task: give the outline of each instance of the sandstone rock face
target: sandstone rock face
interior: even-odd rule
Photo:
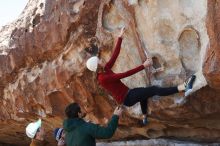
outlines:
[[[41,117],[47,132],[47,139],[53,146],[55,142],[52,136],[52,129],[62,125],[65,106],[72,102],[78,102],[81,106],[83,111],[87,113],[86,119],[90,120],[95,123],[105,124],[111,115],[116,103],[108,93],[99,87],[95,79],[95,75],[86,69],[85,63],[88,58],[97,54],[98,47],[101,51],[101,57],[107,61],[110,57],[117,36],[121,27],[126,26],[127,30],[125,34],[120,54],[114,67],[114,72],[123,72],[140,64],[148,57],[152,57],[154,62],[153,67],[157,68],[164,67],[164,71],[150,76],[148,70],[140,72],[122,81],[131,88],[153,85],[166,86],[173,86],[183,82],[188,77],[194,73],[203,71],[208,82],[207,86],[192,94],[184,104],[177,106],[175,100],[181,98],[184,94],[178,94],[167,97],[154,97],[149,100],[149,110],[150,124],[145,127],[139,127],[137,121],[140,116],[140,108],[138,104],[130,108],[120,120],[120,126],[111,140],[118,140],[134,138],[156,138],[163,137],[202,142],[220,142],[220,91],[219,70],[218,63],[220,59],[218,49],[219,45],[219,1],[203,0],[196,1],[192,0],[114,0],[92,0],[29,0],[25,9],[18,19],[0,30],[0,101],[0,142],[26,146],[30,141],[25,135],[24,129],[28,122]]]
[[[220,87],[219,69],[218,66],[220,60],[219,59],[219,54],[220,54],[218,50],[219,50],[219,36],[217,32],[218,32],[220,28],[219,17],[219,11],[218,7],[220,6],[220,2],[218,1],[208,1],[208,7],[207,24],[207,28],[209,36],[210,41],[209,44],[209,48],[207,52],[205,61],[204,62],[204,72],[209,83],[209,84],[212,88],[219,89]]]

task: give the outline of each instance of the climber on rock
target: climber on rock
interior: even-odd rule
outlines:
[[[65,132],[65,139],[66,145],[71,146],[95,146],[96,144],[95,139],[104,139],[111,138],[115,132],[118,125],[119,116],[120,116],[122,112],[122,108],[118,106],[115,110],[113,115],[106,128],[89,122],[84,121],[81,117],[82,117],[82,113],[80,107],[77,103],[72,103],[66,107],[65,112],[67,119],[64,120],[63,125]]]
[[[45,141],[45,132],[43,127],[42,126],[42,122],[40,118],[38,121],[30,123],[28,125],[26,128],[26,135],[30,138],[32,139],[30,146],[46,146],[47,143],[49,143]]]
[[[105,64],[102,59],[100,59],[96,56],[91,57],[87,60],[86,65],[89,70],[97,73],[97,78],[100,85],[109,92],[111,93],[111,94],[118,103],[118,104],[122,104],[126,106],[132,106],[137,103],[140,102],[141,108],[143,115],[143,119],[141,123],[145,125],[148,123],[147,116],[147,102],[148,98],[153,96],[156,95],[162,96],[166,96],[180,92],[184,91],[186,92],[190,89],[192,88],[195,78],[194,74],[185,82],[184,83],[174,87],[169,87],[165,88],[154,86],[145,87],[139,88],[129,89],[126,85],[121,82],[121,79],[132,75],[152,65],[152,60],[151,58],[147,58],[147,59],[144,63],[137,67],[126,72],[122,73],[115,73],[111,70],[119,54],[121,46],[122,41],[122,37],[124,33],[125,28],[122,28],[119,36],[113,53],[112,56],[109,61]]]
[[[54,136],[57,142],[57,146],[66,146],[65,141],[65,133],[63,129],[64,128],[56,128],[54,131]]]

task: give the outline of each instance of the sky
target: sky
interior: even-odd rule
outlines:
[[[28,0],[0,0],[0,27],[9,23],[15,20],[16,20],[23,10],[28,2]]]

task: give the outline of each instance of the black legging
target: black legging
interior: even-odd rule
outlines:
[[[171,87],[165,88],[154,86],[149,86],[151,87],[146,87],[130,89],[126,97],[125,98],[124,105],[128,106],[132,106],[138,102],[140,102],[141,108],[143,114],[147,114],[147,102],[148,98],[153,96],[156,95],[163,96],[167,96],[176,93],[178,93],[178,88],[176,87]]]

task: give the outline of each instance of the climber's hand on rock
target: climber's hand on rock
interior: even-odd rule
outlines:
[[[147,59],[143,64],[145,68],[151,66],[153,63],[151,58],[147,58]]]
[[[119,37],[122,37],[125,31],[125,27],[122,27],[120,32]]]
[[[114,115],[120,116],[122,114],[123,110],[123,108],[119,106],[117,106],[114,111]]]

